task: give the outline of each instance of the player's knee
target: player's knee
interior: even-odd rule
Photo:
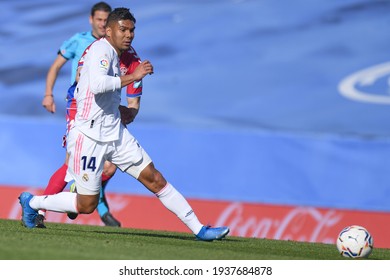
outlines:
[[[154,175],[154,182],[156,185],[157,191],[159,191],[166,186],[167,182],[160,172],[158,170]]]
[[[166,186],[167,182],[161,173],[156,169],[155,169],[153,164],[151,164],[141,172],[139,180],[151,191],[154,193],[158,192]]]

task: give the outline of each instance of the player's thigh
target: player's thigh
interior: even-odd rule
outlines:
[[[117,168],[114,164],[109,161],[105,161],[104,165],[103,174],[109,177],[113,176],[115,173]]]

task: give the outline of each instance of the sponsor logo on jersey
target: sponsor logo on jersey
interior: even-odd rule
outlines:
[[[142,87],[142,80],[138,81],[135,81],[133,84],[133,88],[138,88]]]

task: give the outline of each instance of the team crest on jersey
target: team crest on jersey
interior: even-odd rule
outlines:
[[[107,59],[101,59],[100,62],[100,67],[106,69],[108,68],[109,63]]]
[[[125,67],[120,67],[121,76],[122,76],[126,75],[127,71],[127,68]]]
[[[82,177],[82,179],[84,182],[88,182],[89,180],[88,174],[84,174]]]

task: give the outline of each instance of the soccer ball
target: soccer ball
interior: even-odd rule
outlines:
[[[371,253],[373,249],[373,239],[371,235],[364,227],[356,225],[352,225],[345,228],[341,231],[338,237],[336,244],[338,250],[342,256],[350,258],[367,258]]]

